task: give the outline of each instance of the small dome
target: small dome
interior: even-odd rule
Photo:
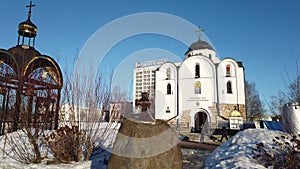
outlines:
[[[208,43],[204,41],[203,42],[200,38],[198,41],[193,43],[189,48],[188,51],[203,49],[208,49],[213,50],[212,46]]]
[[[234,110],[230,113],[230,117],[241,117],[241,113],[239,111],[235,110]]]
[[[18,31],[19,35],[21,35],[25,37],[32,38],[32,37],[36,37],[37,32],[38,30],[36,25],[31,22],[30,17],[27,17],[29,18],[25,21],[19,24]]]

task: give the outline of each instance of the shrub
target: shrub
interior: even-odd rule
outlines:
[[[84,161],[88,155],[86,149],[87,151],[86,145],[88,145],[87,141],[89,141],[88,136],[82,131],[80,131],[78,126],[72,126],[72,128],[66,125],[57,129],[57,130],[52,132],[45,137],[46,145],[50,151],[50,152],[54,157],[54,161],[51,162],[60,163],[66,163],[73,162]]]
[[[267,149],[263,143],[261,142],[257,145],[256,149],[252,152],[256,155],[254,155],[253,158],[259,160],[257,161],[266,167],[272,166],[275,168],[282,169],[280,168],[289,169],[300,168],[300,162],[299,164],[300,158],[300,133],[298,136],[294,135],[288,136],[280,135],[282,136],[276,136],[272,141],[274,142],[274,146],[272,146],[272,149]]]
[[[37,128],[28,128],[24,129],[18,130],[12,133],[7,133],[1,137],[3,143],[3,147],[0,147],[0,149],[2,153],[7,155],[11,158],[22,163],[28,164],[33,163],[40,163],[46,155],[42,152],[43,144],[43,132]]]

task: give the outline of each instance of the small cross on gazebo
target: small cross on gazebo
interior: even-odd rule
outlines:
[[[25,7],[28,8],[29,8],[28,15],[28,17],[31,17],[31,12],[32,14],[31,8],[36,6],[32,4],[32,1],[30,1],[30,4]]]

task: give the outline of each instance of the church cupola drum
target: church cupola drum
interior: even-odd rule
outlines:
[[[11,132],[21,128],[45,126],[50,129],[58,128],[58,115],[61,90],[63,83],[62,73],[59,66],[52,57],[42,54],[35,49],[35,40],[38,30],[36,25],[32,23],[31,18],[32,8],[34,6],[30,0],[30,4],[26,6],[28,9],[28,13],[27,20],[19,24],[18,29],[18,40],[17,45],[7,50],[5,49],[0,49],[0,135],[6,132]]]

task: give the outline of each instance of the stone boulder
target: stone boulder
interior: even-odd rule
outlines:
[[[108,162],[108,169],[182,169],[182,155],[177,134],[173,131],[165,121],[161,120],[157,120],[154,122],[137,122],[125,119],[119,130],[118,134],[115,141],[113,149]]]

